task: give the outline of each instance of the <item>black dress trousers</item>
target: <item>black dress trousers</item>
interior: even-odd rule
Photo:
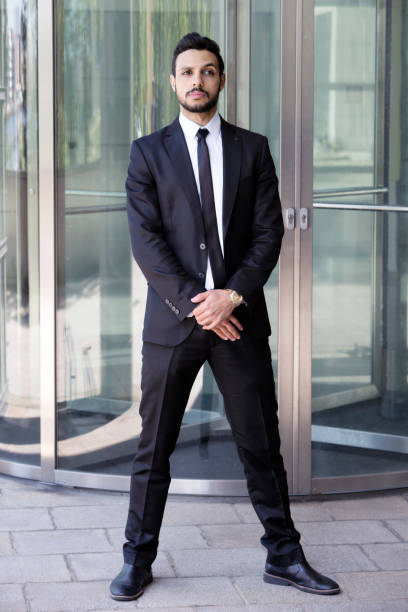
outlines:
[[[274,380],[268,338],[254,338],[242,331],[240,339],[233,342],[220,339],[214,332],[203,330],[197,323],[185,341],[173,348],[145,342],[142,351],[142,397],[140,407],[142,430],[138,451],[132,463],[129,509],[125,532],[126,541],[123,546],[124,562],[136,565],[150,565],[156,557],[160,531],[170,480],[170,456],[175,447],[185,409],[193,383],[203,363],[208,361],[224,399],[226,413],[245,471],[250,498],[265,531],[261,541],[268,551],[268,560],[276,564],[285,566],[302,559],[300,536],[294,526],[290,512],[286,474],[281,454]]]

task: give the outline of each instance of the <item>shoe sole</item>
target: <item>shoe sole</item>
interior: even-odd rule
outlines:
[[[124,601],[134,600],[138,598],[143,594],[145,589],[148,585],[152,583],[153,579],[153,577],[149,579],[146,582],[137,594],[129,596],[121,595],[115,595],[110,592],[110,595],[112,599],[117,600],[126,600]]]
[[[322,595],[334,595],[340,593],[340,588],[323,590],[313,588],[300,585],[290,580],[281,578],[270,574],[265,571],[263,577],[264,582],[271,584],[279,585],[292,586],[302,591]]]

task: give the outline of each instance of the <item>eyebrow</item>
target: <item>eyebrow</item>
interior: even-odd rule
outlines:
[[[215,64],[211,62],[208,63],[202,66],[202,68],[210,67],[210,66],[216,69],[217,68]],[[184,66],[180,68],[179,69],[179,70],[183,70],[190,69],[193,67],[191,66]]]

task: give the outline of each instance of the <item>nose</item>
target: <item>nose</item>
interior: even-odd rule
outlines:
[[[193,87],[202,87],[203,83],[202,81],[201,72],[198,72],[193,75]]]

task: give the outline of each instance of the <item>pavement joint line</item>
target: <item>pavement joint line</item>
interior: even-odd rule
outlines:
[[[398,538],[399,542],[400,542],[404,543],[405,541],[403,537],[390,525],[388,523],[389,520],[395,520],[393,519],[382,519],[381,522],[386,529],[391,532],[394,536]]]
[[[27,583],[23,583],[22,586],[22,592],[26,607],[26,612],[31,612],[32,608],[31,609],[31,604],[30,600],[26,591],[26,587]]]
[[[236,583],[236,579],[239,578],[238,576],[233,578],[231,576],[230,580],[233,587],[238,594],[242,600],[245,606],[251,605],[250,604],[250,603],[245,597],[243,593],[239,587]]]
[[[17,555],[19,554],[17,550],[15,540],[14,542],[13,532],[11,531],[9,532],[8,532],[10,537],[11,547],[15,555]]]
[[[230,506],[231,506],[234,513],[237,517],[239,520],[239,521],[241,524],[245,522],[243,518],[239,513],[235,503],[231,503]]]
[[[15,555],[16,553],[16,551],[14,547],[14,543],[11,536],[11,532],[9,531],[5,532],[2,533],[6,533],[9,541],[10,546],[12,553],[12,555]],[[4,554],[0,556],[10,556],[5,554]]]
[[[163,552],[171,568],[174,573],[174,575],[176,578],[180,577],[177,572],[175,562],[172,556],[170,551],[167,550]]]
[[[365,551],[362,544],[357,544],[358,548],[360,549],[362,553],[377,569],[372,571],[381,571],[381,569],[379,565],[377,564],[375,560],[370,557],[369,553]],[[389,544],[392,546],[393,543]]]
[[[213,548],[210,543],[208,538],[205,534],[204,530],[203,529],[204,526],[203,525],[199,525],[198,527],[197,525],[200,534],[203,539],[205,542],[208,548]]]
[[[57,530],[57,525],[56,525],[54,517],[52,513],[53,508],[51,507],[47,507],[48,515],[50,516],[51,522],[55,530],[56,528]]]
[[[63,557],[66,565],[71,578],[72,583],[73,582],[79,582],[79,580],[71,563],[69,556],[70,553],[65,553],[62,555]]]
[[[105,533],[105,536],[109,544],[114,548],[114,543],[111,538],[109,533],[109,529],[110,528],[107,527],[103,528],[103,529]]]

